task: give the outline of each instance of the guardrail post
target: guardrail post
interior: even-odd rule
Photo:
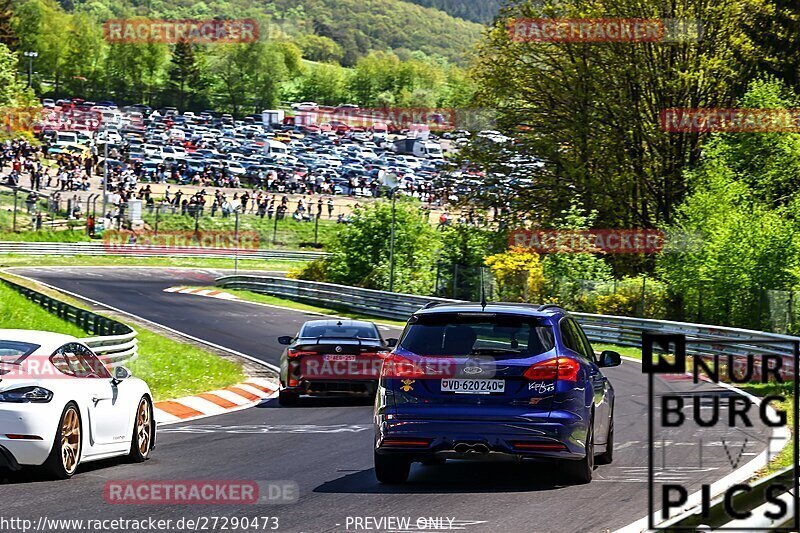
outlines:
[[[12,231],[15,232],[17,231],[17,217],[18,195],[18,190],[15,186],[14,191],[14,201],[13,214]]]
[[[758,291],[758,302],[756,320],[755,329],[760,329],[762,313],[763,299],[763,291],[759,286]],[[730,301],[729,298],[726,302],[726,307],[728,307]]]
[[[646,284],[647,276],[643,274],[642,281],[642,294],[641,303],[642,307],[641,314],[642,317],[646,317]]]

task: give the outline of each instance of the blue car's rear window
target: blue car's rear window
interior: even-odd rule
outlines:
[[[416,317],[407,327],[400,342],[400,348],[421,356],[461,356],[473,354],[516,357],[538,355],[554,348],[554,340],[552,326],[542,323],[534,317],[496,316],[492,317],[474,316],[462,316],[455,314],[432,315]]]

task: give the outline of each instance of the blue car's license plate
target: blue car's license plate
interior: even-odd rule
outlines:
[[[480,394],[503,393],[505,386],[505,381],[498,379],[441,379],[441,392],[447,392],[473,394]]]

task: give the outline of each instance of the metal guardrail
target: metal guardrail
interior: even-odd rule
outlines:
[[[310,261],[329,255],[323,252],[313,251],[243,249],[239,250],[218,248],[199,248],[195,251],[188,248],[180,248],[158,245],[115,244],[108,246],[101,242],[81,242],[71,243],[49,242],[26,242],[0,241],[0,254],[75,256],[79,255],[94,256],[153,257],[208,257],[233,259],[237,257],[241,259],[277,260],[296,261]]]
[[[792,336],[728,327],[616,316],[579,313],[571,313],[581,325],[591,341],[627,346],[641,347],[641,334],[646,331],[664,333],[685,334],[687,339],[687,354],[709,358],[718,357],[731,357],[734,364],[737,358],[752,354],[757,367],[760,367],[762,356],[769,354],[780,354],[783,359],[783,368],[785,376],[794,376],[793,343],[799,339]],[[736,341],[736,344],[692,343],[692,340],[718,341]],[[755,344],[747,341],[770,341],[775,344]]]
[[[79,339],[95,352],[104,363],[113,367],[128,363],[138,358],[138,349],[137,332],[127,325],[114,320],[74,306],[5,279],[0,279],[4,283],[49,312],[74,324],[94,336]]]
[[[683,334],[687,335],[687,354],[706,357],[720,356],[736,358],[752,353],[760,367],[760,357],[768,354],[781,354],[784,358],[784,369],[787,376],[794,375],[792,343],[797,337],[726,327],[616,316],[573,313],[591,341],[635,347],[641,346],[641,336],[644,331]],[[248,290],[311,303],[324,303],[329,306],[350,310],[378,317],[403,320],[429,302],[457,303],[462,301],[373,290],[334,284],[264,276],[227,276],[217,279],[217,286]],[[692,340],[703,340],[738,341],[735,346],[709,343],[692,343]],[[768,346],[748,343],[747,341],[786,341],[786,345],[774,344]]]
[[[757,362],[765,353],[782,354],[786,375],[793,375],[793,342],[798,341],[797,337],[726,327],[615,316],[573,313],[591,341],[628,346],[640,347],[643,331],[686,334],[688,354],[703,357],[731,357],[736,365],[737,357],[753,354]],[[264,276],[225,276],[215,280],[218,287],[248,290],[310,303],[322,303],[329,307],[339,308],[379,317],[403,320],[429,302],[452,303],[463,303],[462,301],[387,292],[333,284]],[[724,502],[718,497],[712,504],[712,517],[701,520],[696,509],[686,512],[668,524],[675,527],[696,527],[706,530],[710,527],[737,527],[741,530],[751,530],[756,527],[774,527],[781,524],[767,523],[764,518],[741,522],[732,522],[723,514]],[[750,492],[735,497],[735,508],[752,510],[764,505],[763,488],[776,479],[791,479],[792,472],[790,468],[758,482]],[[753,341],[786,341],[786,347],[780,344],[762,345],[752,344]],[[789,516],[783,516],[781,521],[793,519],[795,510],[788,504]],[[712,343],[708,340],[737,341],[736,345]],[[792,498],[792,493],[787,493],[782,499]],[[703,339],[706,343],[691,343]]]
[[[310,303],[324,303],[329,306],[350,310],[378,317],[401,320],[405,320],[414,312],[431,301],[457,303],[458,301],[414,295],[391,293],[381,291],[334,284],[275,277],[238,275],[218,278],[217,285],[226,288],[247,290]]]

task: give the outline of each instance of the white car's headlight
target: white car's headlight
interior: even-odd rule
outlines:
[[[42,387],[35,386],[31,386],[0,392],[0,402],[17,403],[46,403],[51,401],[53,397],[53,393],[49,390]]]

